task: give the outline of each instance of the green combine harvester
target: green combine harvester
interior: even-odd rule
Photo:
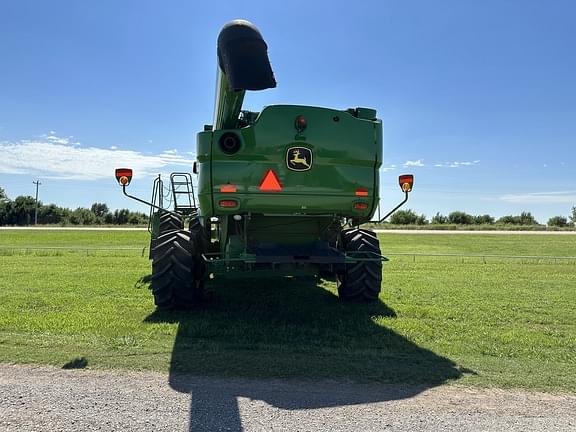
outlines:
[[[288,105],[267,106],[260,113],[241,110],[245,91],[275,88],[276,82],[268,59],[267,46],[256,26],[244,20],[235,20],[225,25],[218,37],[218,72],[214,121],[197,135],[197,159],[192,170],[197,177],[197,192],[193,189],[191,173],[172,173],[170,179],[172,208],[165,208],[163,197],[164,184],[160,176],[154,181],[151,203],[130,195],[125,191],[133,176],[130,168],[117,168],[116,177],[127,196],[151,207],[151,257],[152,263],[151,287],[157,308],[189,308],[201,302],[206,282],[214,278],[266,275],[291,276],[312,275],[337,282],[339,296],[342,300],[377,301],[381,286],[383,257],[377,237],[373,232],[359,227],[373,218],[379,202],[379,169],[382,163],[382,124],[372,108],[355,108],[340,110],[310,106]],[[405,196],[403,201],[379,221],[380,223],[406,202],[413,183],[412,175],[402,175],[399,180]]]

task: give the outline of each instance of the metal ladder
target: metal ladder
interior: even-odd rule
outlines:
[[[192,177],[190,173],[183,173],[175,172],[170,175],[171,188],[172,190],[174,207],[174,211],[186,215],[190,215],[196,213],[197,209],[192,181]]]

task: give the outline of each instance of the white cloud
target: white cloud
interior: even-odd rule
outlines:
[[[457,168],[461,167],[478,165],[480,162],[480,160],[475,160],[473,161],[454,161],[450,162],[438,163],[433,166],[437,167],[441,167],[446,168],[444,167],[453,168]]]
[[[123,166],[133,168],[135,177],[139,177],[156,174],[168,166],[184,166],[188,168],[184,171],[191,171],[193,159],[177,155],[177,150],[169,150],[155,155],[129,150],[118,150],[114,145],[108,149],[93,147],[81,147],[79,143],[71,142],[72,137],[66,138],[59,137],[52,133],[34,140],[25,140],[14,142],[0,141],[0,174],[33,174],[47,178],[85,180],[95,180],[112,177],[115,168]]]
[[[511,203],[524,204],[570,204],[572,205],[576,203],[576,191],[557,191],[553,192],[544,192],[520,194],[509,194],[500,197],[501,200]]]
[[[49,143],[66,145],[70,143],[68,138],[64,138],[58,137],[52,134],[48,135],[46,135],[41,138],[44,138]]]
[[[415,161],[407,161],[404,163],[404,167],[421,167],[425,166],[422,159],[419,159]]]

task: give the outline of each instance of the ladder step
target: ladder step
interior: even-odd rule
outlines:
[[[197,210],[194,194],[194,187],[191,175],[182,173],[172,174],[170,178],[172,191],[174,199],[174,208],[187,213],[192,212],[196,212]],[[184,194],[184,198],[179,199],[176,197],[182,197]]]

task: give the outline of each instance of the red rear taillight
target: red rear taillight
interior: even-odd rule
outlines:
[[[368,209],[368,204],[363,202],[357,202],[353,204],[354,209],[360,210],[364,210]]]
[[[238,206],[239,205],[237,200],[220,200],[219,202],[219,206],[223,208],[233,208]]]

